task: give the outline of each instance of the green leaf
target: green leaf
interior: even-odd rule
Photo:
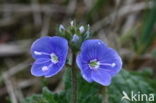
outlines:
[[[43,88],[42,93],[43,94],[38,95],[34,95],[26,98],[22,103],[60,103],[55,100],[55,96],[58,94],[54,94],[47,89],[48,88]]]
[[[57,94],[54,94],[45,87],[43,89],[42,95],[43,93],[43,97],[49,102],[47,103],[58,103],[55,99],[55,97],[53,97]]]
[[[108,88],[108,94],[107,94],[109,98],[109,103],[142,103],[142,102],[129,101],[123,100],[125,101],[121,101],[122,96],[123,96],[122,92],[124,91],[129,95],[131,94],[131,90],[132,91],[136,93],[145,94],[155,93],[156,89],[155,87],[156,87],[155,79],[153,76],[153,72],[150,70],[146,69],[146,70],[139,72],[129,72],[125,70],[122,70],[118,75],[113,78],[112,83]],[[34,95],[25,99],[22,103],[70,103],[71,93],[72,95],[71,90],[72,86],[71,85],[71,69],[67,68],[65,73],[64,76],[65,90],[59,93],[53,93],[46,88],[43,88],[42,94],[38,95]],[[95,83],[89,83],[84,80],[78,72],[77,78],[78,76],[78,103],[102,103],[102,98],[103,98],[101,94],[101,88],[102,86],[94,82]],[[148,101],[143,101],[143,103],[149,103]]]
[[[27,98],[21,103],[50,103],[42,96],[44,95],[34,95],[32,96]]]
[[[123,96],[122,92],[125,91],[130,97],[130,95],[132,91],[136,93],[145,94],[155,93],[155,91],[152,85],[156,85],[156,84],[153,79],[154,78],[150,78],[152,75],[150,71],[148,70],[140,72],[127,72],[126,70],[122,70],[117,76],[113,78],[113,82],[112,83],[110,87],[109,85],[109,99],[110,103],[119,103],[117,102],[126,103],[143,103],[138,101],[137,102],[133,101],[121,101],[122,96]],[[142,101],[145,103],[150,103],[147,101]]]

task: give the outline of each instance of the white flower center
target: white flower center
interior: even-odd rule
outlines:
[[[90,69],[98,69],[100,67],[100,63],[101,62],[97,61],[97,59],[94,59],[90,61],[89,64]]]
[[[100,68],[100,64],[102,66],[108,66],[112,67],[112,68],[116,66],[116,63],[102,63],[96,59],[92,59],[94,60],[90,60],[89,64],[88,64],[90,69],[92,69],[96,70]]]
[[[55,53],[52,53],[50,54],[51,60],[54,64],[58,63],[58,55],[57,57]]]

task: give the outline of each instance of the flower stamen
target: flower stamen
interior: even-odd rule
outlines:
[[[43,72],[48,71],[49,68],[47,66],[43,66],[42,69]]]
[[[51,55],[49,54],[44,52],[34,51],[34,54],[37,55]]]
[[[115,67],[117,65],[114,63],[100,63],[100,65],[107,66]]]

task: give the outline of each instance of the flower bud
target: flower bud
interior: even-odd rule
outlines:
[[[82,34],[85,30],[84,26],[80,26],[79,29],[79,30]]]
[[[85,40],[86,39],[90,38],[90,32],[88,31],[84,34],[86,35],[85,38],[86,36]]]
[[[61,33],[64,29],[65,30],[64,26],[62,24],[59,26],[59,30]]]
[[[74,21],[71,21],[70,24],[72,27],[74,25]]]
[[[74,34],[71,41],[74,42],[76,42],[80,39],[78,35]]]

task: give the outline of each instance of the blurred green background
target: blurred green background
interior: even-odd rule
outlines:
[[[70,84],[70,75],[66,75],[69,71],[63,71],[51,78],[43,78],[41,77],[37,78],[31,75],[30,70],[33,60],[30,54],[30,46],[34,40],[42,36],[49,35],[49,36],[56,35],[56,29],[60,24],[69,25],[70,21],[73,20],[80,24],[90,24],[95,38],[101,39],[117,50],[121,56],[123,61],[123,70],[113,80],[112,84],[108,88],[107,97],[108,95],[108,103],[152,103],[147,101],[141,102],[121,101],[122,91],[126,91],[128,94],[132,91],[149,94],[152,93],[156,93],[156,19],[156,0],[0,0],[0,103],[69,103],[71,85]],[[79,85],[78,83],[79,90],[78,103],[101,103],[103,98],[100,94],[101,87],[95,83],[88,83],[79,76]],[[43,87],[48,87],[42,90]],[[58,93],[57,95],[52,93]]]

